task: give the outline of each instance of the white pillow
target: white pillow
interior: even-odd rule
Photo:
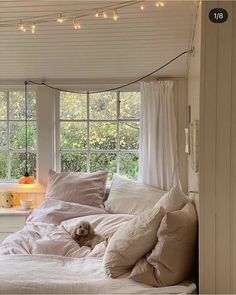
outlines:
[[[159,201],[155,204],[154,208],[162,207],[164,208],[166,212],[170,212],[180,210],[184,207],[186,203],[190,201],[190,200],[183,192],[179,187],[177,184],[176,186],[172,187],[167,193],[163,195]]]
[[[160,225],[161,221],[165,214],[165,210],[161,207],[159,208],[154,208],[147,210],[141,214],[137,216],[135,216],[132,220],[127,222],[118,229],[109,241],[103,260],[105,272],[109,277],[114,278],[123,274],[127,272],[132,269],[134,265],[137,261],[154,247],[157,241],[157,232]]]
[[[156,187],[145,184],[139,183],[117,174],[114,174],[112,181],[111,186],[110,192],[107,200],[104,204],[107,211],[111,213],[137,214],[141,213],[145,210],[152,208],[156,203],[166,192]]]

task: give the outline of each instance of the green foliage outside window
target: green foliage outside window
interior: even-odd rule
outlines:
[[[17,179],[23,175],[25,170],[25,100],[24,91],[10,91],[8,92],[0,92],[0,179]],[[28,170],[30,174],[36,176],[36,137],[36,95],[34,91],[29,91],[28,94],[28,145]]]
[[[61,171],[88,171],[108,170],[110,180],[116,171],[133,179],[137,179],[138,167],[139,131],[140,103],[140,92],[111,92],[109,93],[89,94],[89,96],[82,94],[61,93],[60,98],[60,140],[61,162]]]
[[[60,92],[60,159],[61,171],[89,171],[108,170],[110,180],[115,172],[125,175],[133,179],[137,179],[138,167],[139,131],[140,103],[140,92],[116,92],[97,94],[75,94]],[[25,166],[25,117],[24,92],[20,91],[11,91],[9,92],[0,92],[0,179],[17,179],[23,175]],[[29,91],[28,98],[28,146],[29,150],[28,159],[29,174],[35,175],[36,169],[36,160],[37,144],[36,139],[37,135],[36,126],[36,93],[33,91]]]

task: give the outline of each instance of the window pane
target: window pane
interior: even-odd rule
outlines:
[[[140,117],[140,92],[120,92],[120,118],[123,119],[139,119]]]
[[[134,153],[124,153],[120,154],[120,160],[119,173],[128,177],[135,180],[137,179],[138,171],[138,161],[139,157],[138,154]]]
[[[6,120],[7,118],[7,96],[5,92],[0,92],[0,120]]]
[[[11,174],[11,178],[13,179],[17,179],[23,176],[25,172],[25,153],[19,153],[13,152],[15,153],[11,153],[10,160]],[[35,176],[36,178],[36,154],[34,153],[28,153],[28,170],[29,174]]]
[[[116,158],[117,158],[116,154],[108,153],[95,153],[90,155],[90,171],[93,172],[101,170],[108,170],[108,179],[111,180],[113,175],[116,171]]]
[[[117,145],[117,127],[115,123],[101,123],[94,122],[90,123],[90,148],[93,149],[113,150],[116,149]]]
[[[10,148],[15,149],[20,149],[25,148],[25,122],[10,122]],[[28,148],[31,149],[36,149],[36,122],[28,122],[28,140],[27,138]]]
[[[114,92],[105,92],[107,93],[92,94],[91,93],[89,97],[90,109],[89,107],[90,113],[90,119],[105,120],[116,119],[117,117],[117,94]]]
[[[85,172],[87,171],[87,156],[86,154],[72,153],[62,153],[61,156],[61,171],[63,172],[67,172],[71,171],[78,172],[80,171]]]
[[[25,118],[25,95],[23,91],[13,91],[9,92],[9,116],[10,120],[24,120]],[[28,108],[28,120],[36,120],[36,95],[35,91],[28,91],[28,98],[27,102]]]
[[[76,94],[65,92],[60,92],[60,118],[64,120],[86,120],[87,118],[87,95],[85,94]]]
[[[3,179],[7,178],[7,153],[0,152],[0,179]]]
[[[83,150],[87,148],[87,123],[81,122],[61,122],[60,125],[60,131],[61,149],[78,149]]]
[[[0,122],[0,149],[4,149],[7,148],[7,123],[5,122]]]
[[[139,122],[128,122],[124,123],[121,123],[120,126],[120,149],[127,149],[135,150],[139,148]]]

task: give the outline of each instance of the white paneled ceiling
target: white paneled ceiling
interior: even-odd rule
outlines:
[[[80,22],[81,30],[74,30],[71,21],[66,21],[60,24],[56,21],[37,25],[35,34],[31,34],[30,30],[24,33],[19,30],[17,25],[11,26],[0,26],[0,80],[27,79],[90,79],[94,80],[103,79],[133,79],[149,73],[183,51],[189,49],[191,42],[193,26],[196,10],[196,1],[165,1],[164,8],[156,8],[154,0],[149,0],[145,2],[145,10],[141,11],[138,5],[127,7],[118,11],[120,17],[118,21],[90,16],[82,18]],[[48,15],[53,13],[57,14],[72,11],[79,11],[104,6],[118,1],[62,0],[0,0],[0,22],[24,18]],[[161,71],[157,76],[185,76],[187,72],[187,55],[177,61]]]

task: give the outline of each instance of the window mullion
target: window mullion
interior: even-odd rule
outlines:
[[[56,145],[54,149],[56,152],[56,161],[55,159],[56,165],[53,166],[55,166],[57,170],[61,172],[61,142],[60,144],[61,124],[60,115],[61,101],[60,92],[59,92],[55,101],[55,137],[54,135]]]
[[[7,155],[7,179],[10,179],[11,177],[11,170],[10,153],[10,121],[9,123],[10,117],[10,113],[9,115],[10,110],[9,93],[9,91],[7,91],[7,152],[8,150]]]
[[[88,91],[87,93],[87,148],[88,152],[87,157],[87,171],[90,172],[90,155],[91,157],[90,150],[90,110],[89,112],[90,106],[90,99],[89,95],[90,95]]]
[[[120,149],[120,128],[119,124],[120,114],[120,92],[117,92],[117,161],[116,159],[117,163],[117,172],[119,175],[120,161],[120,151],[119,153]]]

